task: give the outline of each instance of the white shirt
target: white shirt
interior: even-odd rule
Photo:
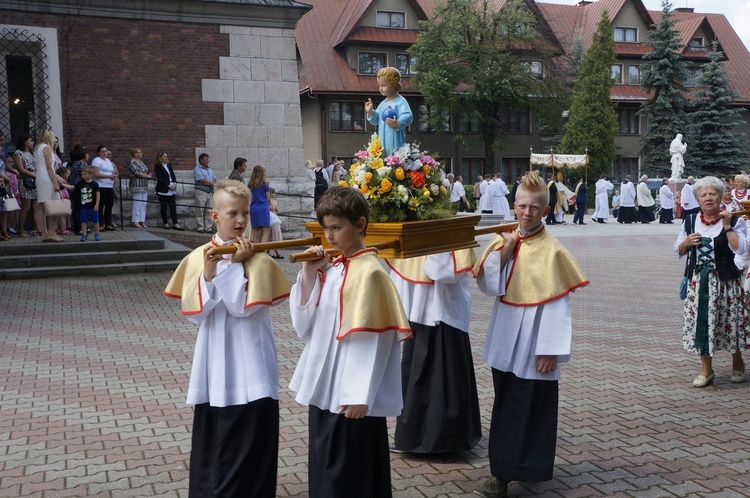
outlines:
[[[471,298],[469,290],[469,283],[472,279],[470,270],[455,274],[453,257],[451,252],[427,255],[423,270],[430,279],[434,280],[433,284],[414,283],[403,279],[397,272],[391,271],[390,276],[395,285],[400,297],[409,321],[432,327],[441,322],[468,333],[469,329],[471,308]]]
[[[639,182],[637,190],[637,197],[639,206],[649,207],[654,205],[655,203],[649,188],[645,182]]]
[[[386,417],[400,415],[403,405],[401,382],[401,358],[399,341],[395,331],[350,333],[341,340],[336,339],[339,323],[339,297],[343,280],[343,267],[329,265],[325,271],[325,284],[318,275],[307,304],[300,305],[300,289],[301,271],[291,292],[290,305],[293,326],[299,337],[306,341],[305,346],[289,385],[290,390],[297,392],[296,401],[304,405],[312,405],[336,414],[342,405],[368,405],[368,416]]]
[[[93,159],[91,165],[95,168],[99,167],[99,174],[107,175],[111,175],[115,173],[115,169],[113,163],[109,159],[97,157]],[[100,188],[114,188],[114,180],[110,178],[100,178],[94,177],[94,181],[96,181]]]
[[[620,195],[621,193],[620,207],[635,207],[635,187],[632,182],[624,183],[624,181],[621,185]]]
[[[699,207],[699,204],[694,194],[693,185],[686,183],[681,191],[681,204],[684,209],[688,210],[693,209]]]
[[[216,276],[208,283],[201,273],[199,286],[202,300],[202,311],[198,314],[186,316],[190,321],[200,325],[194,354],[186,403],[193,405],[209,402],[211,406],[222,407],[245,404],[266,397],[278,399],[278,362],[268,305],[257,305],[245,308],[247,285],[254,284],[245,277],[243,265],[226,258],[218,263]],[[222,243],[217,237],[217,243]]]
[[[660,203],[663,209],[673,209],[675,205],[674,200],[674,194],[671,190],[668,185],[662,185],[659,191],[659,195]]]
[[[450,188],[450,198],[451,202],[459,202],[465,195],[465,190],[461,182],[457,181],[454,181]]]
[[[569,295],[538,306],[512,306],[502,303],[497,297],[489,323],[482,357],[491,367],[504,372],[511,372],[521,378],[533,380],[556,380],[560,378],[561,364],[569,361],[571,352],[572,324],[569,302]],[[512,255],[503,268],[501,264],[500,250],[489,255],[483,264],[477,283],[481,291],[488,296],[501,296],[505,294],[505,286],[512,263]],[[557,367],[555,371],[545,374],[540,374],[537,369],[537,357],[541,355],[557,355]]]

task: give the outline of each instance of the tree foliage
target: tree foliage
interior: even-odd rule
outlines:
[[[607,11],[605,9],[599,22],[591,45],[584,55],[580,65],[574,87],[573,100],[569,114],[569,120],[565,126],[565,132],[560,148],[562,153],[575,154],[583,154],[588,148],[589,158],[589,175],[594,178],[604,171],[609,172],[616,155],[615,143],[616,121],[615,107],[610,96],[612,84],[611,69],[616,60],[611,22]]]
[[[435,129],[441,129],[442,113],[447,112],[468,119],[477,119],[485,146],[485,168],[493,169],[495,151],[502,148],[501,123],[504,113],[530,108],[543,109],[556,104],[556,98],[564,91],[559,78],[538,78],[523,59],[542,61],[548,71],[552,67],[545,49],[548,41],[538,33],[536,17],[521,0],[510,0],[498,9],[496,2],[471,0],[444,0],[437,3],[430,19],[420,22],[420,33],[416,43],[408,50],[416,59],[416,85],[430,107]]]
[[[748,164],[748,148],[740,133],[731,130],[745,124],[738,109],[732,105],[738,95],[729,87],[729,80],[724,70],[725,63],[721,61],[723,55],[718,49],[718,43],[715,39],[712,44],[712,51],[708,54],[709,62],[703,66],[703,72],[698,81],[699,89],[694,93],[697,98],[693,103],[694,109],[689,115],[691,143],[690,147],[692,162],[686,165],[690,175],[703,175],[710,174],[722,177],[743,170]]]
[[[679,52],[683,47],[672,14],[672,6],[670,0],[662,0],[662,14],[659,20],[649,32],[651,39],[647,44],[652,48],[643,58],[645,62],[641,67],[641,86],[646,90],[653,93],[653,97],[642,105],[638,115],[647,119],[648,128],[639,141],[641,147],[642,169],[652,176],[658,176],[671,171],[669,160],[669,145],[677,133],[685,133],[685,109],[687,101],[683,94],[686,63]]]

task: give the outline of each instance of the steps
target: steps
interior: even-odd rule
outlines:
[[[93,237],[85,243],[78,242],[78,238],[67,237],[63,243],[40,243],[36,241],[27,244],[21,239],[14,239],[12,243],[0,243],[0,280],[30,279],[35,278],[68,277],[79,275],[88,275],[103,276],[107,275],[173,271],[185,255],[191,251],[188,247],[162,238],[143,230],[131,230],[124,232],[117,232],[112,240],[93,241]]]

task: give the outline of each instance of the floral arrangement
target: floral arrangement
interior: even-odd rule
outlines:
[[[366,150],[359,151],[354,155],[360,162],[352,164],[347,178],[339,181],[339,185],[359,189],[368,201],[370,208],[370,222],[380,222],[435,219],[451,216],[455,213],[448,191],[441,181],[437,160],[424,151],[420,151],[418,144],[405,144],[387,157],[383,157],[383,149],[378,135],[374,132]]]

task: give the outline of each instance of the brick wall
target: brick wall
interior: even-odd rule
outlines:
[[[192,169],[195,165],[195,147],[205,147],[205,124],[223,124],[223,107],[221,103],[202,102],[201,79],[219,77],[219,57],[229,55],[229,36],[220,33],[220,26],[164,22],[49,15],[24,15],[0,10],[0,23],[37,26],[57,29],[60,55],[65,151],[65,157],[74,144],[83,143],[94,158],[97,145],[103,144],[113,151],[115,162],[123,168],[130,157],[129,149],[134,146],[143,148],[145,161],[150,167],[154,164],[157,151],[168,150],[175,169]]]

